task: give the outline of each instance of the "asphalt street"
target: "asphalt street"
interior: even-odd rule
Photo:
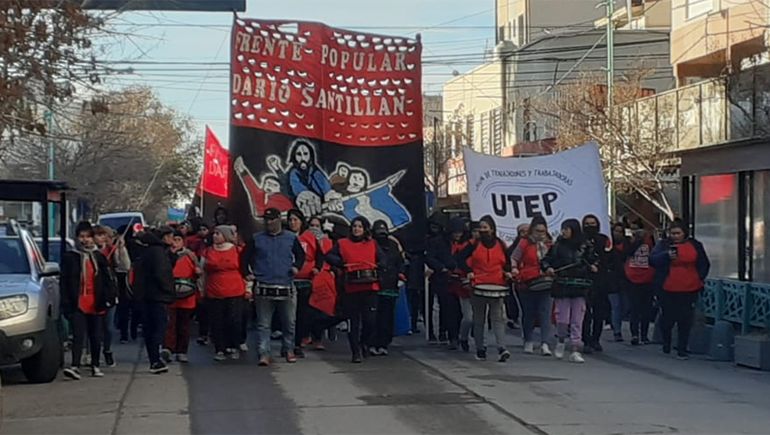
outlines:
[[[254,349],[241,361],[213,362],[211,349],[192,344],[191,363],[181,368],[176,362],[166,376],[149,375],[139,343],[118,346],[119,367],[105,370],[108,376],[101,379],[85,378],[77,383],[61,378],[49,385],[26,385],[18,369],[3,369],[1,434],[188,434],[499,434],[766,434],[770,427],[770,374],[696,357],[684,362],[662,354],[657,346],[632,347],[626,343],[607,343],[605,354],[588,356],[586,364],[579,365],[535,355],[523,355],[515,332],[508,335],[515,355],[506,363],[475,361],[472,356],[427,345],[421,337],[398,337],[390,356],[370,358],[360,365],[350,364],[344,335],[325,352],[308,352],[308,357],[294,365],[280,361],[268,368],[257,367]]]

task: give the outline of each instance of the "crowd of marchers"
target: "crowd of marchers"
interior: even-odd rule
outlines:
[[[497,361],[504,362],[512,357],[506,341],[507,329],[521,327],[525,352],[583,363],[585,354],[604,351],[601,342],[605,324],[611,325],[614,341],[624,341],[623,321],[629,319],[632,346],[651,344],[650,325],[659,319],[663,352],[669,355],[674,347],[679,358],[686,359],[694,306],[710,267],[703,245],[688,235],[686,226],[675,220],[658,241],[640,222],[612,224],[611,234],[604,234],[596,216],[565,220],[555,238],[542,216],[518,228],[518,236],[509,246],[497,236],[495,221],[488,215],[475,222],[434,213],[429,220],[424,251],[406,250],[384,221],[369,222],[365,217],[354,218],[342,236],[320,217],[306,217],[298,210],[266,209],[258,233],[243,235],[230,222],[226,209],[219,207],[211,227],[200,219],[157,228],[136,226],[112,229],[83,222],[76,227],[77,250],[66,253],[61,262],[61,302],[72,358],[63,375],[81,380],[81,366],[89,366],[92,377],[104,377],[103,365],[114,368],[113,339],[126,343],[143,337],[151,373],[166,373],[170,362],[189,363],[188,351],[194,330],[199,345],[209,347],[214,361],[240,360],[249,347],[247,338],[250,326],[255,326],[258,364],[265,367],[275,363],[274,352],[288,363],[295,363],[309,351],[325,351],[325,340],[336,339],[339,330],[347,331],[352,363],[387,354],[393,338],[397,298],[406,296],[411,314],[411,332],[417,333],[421,322],[428,330],[429,342],[445,344],[452,351],[471,352],[471,337],[476,359],[487,360],[488,336],[494,335]],[[677,342],[672,344],[672,328],[678,326]]]

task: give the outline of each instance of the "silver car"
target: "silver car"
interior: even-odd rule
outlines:
[[[38,383],[49,382],[55,379],[61,364],[63,351],[59,330],[59,266],[55,263],[45,261],[37,245],[28,232],[13,224],[0,227],[0,366],[21,363],[23,372],[29,381]]]

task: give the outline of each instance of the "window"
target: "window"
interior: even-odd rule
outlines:
[[[766,219],[770,214],[770,171],[754,172],[753,201],[752,231],[753,235],[753,253],[752,257],[753,275],[753,280],[759,282],[770,283],[770,255],[768,255],[768,249],[770,249],[770,222]]]
[[[719,174],[699,177],[697,188],[697,201],[695,207],[695,237],[703,244],[712,264],[710,276],[726,278],[738,278],[738,218],[738,174]]]
[[[687,15],[687,19],[691,19],[708,13],[712,11],[714,6],[714,0],[687,0],[686,11]]]

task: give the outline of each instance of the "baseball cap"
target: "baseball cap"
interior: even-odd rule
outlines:
[[[276,208],[269,208],[265,211],[264,215],[264,219],[267,220],[271,220],[278,219],[282,216],[281,215],[280,211]]]

